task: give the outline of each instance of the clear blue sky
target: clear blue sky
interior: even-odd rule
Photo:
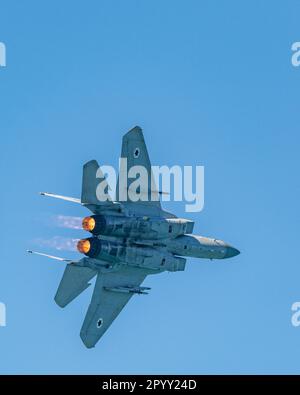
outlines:
[[[0,68],[1,192],[1,230],[0,301],[7,305],[7,328],[0,328],[0,373],[300,373],[300,329],[291,325],[291,304],[300,300],[299,222],[299,129],[300,69],[291,66],[291,44],[300,40],[299,18],[300,6],[298,1],[275,2],[271,1],[96,1],[1,2],[0,38],[7,46],[7,68]],[[36,192],[43,190],[74,196],[80,196],[82,164],[95,157],[101,164],[116,164],[120,153],[121,135],[136,124],[143,128],[153,165],[205,165],[205,211],[193,215],[184,213],[184,203],[167,203],[165,207],[181,216],[195,219],[195,233],[225,239],[243,252],[233,260],[211,261],[190,259],[186,271],[149,277],[144,284],[153,288],[149,296],[135,296],[95,348],[86,350],[78,335],[91,295],[90,289],[64,310],[57,307],[53,298],[64,268],[60,263],[26,254],[25,249],[34,247],[33,239],[56,236],[81,237],[82,231],[58,229],[48,224],[48,217],[59,214],[83,216],[89,212],[77,205],[40,197]],[[63,250],[59,255],[72,256]]]

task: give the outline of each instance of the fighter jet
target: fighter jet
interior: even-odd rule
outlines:
[[[80,240],[77,246],[78,251],[85,256],[81,259],[75,261],[33,251],[28,252],[46,256],[67,263],[64,273],[54,299],[58,306],[65,307],[91,285],[90,281],[96,276],[94,291],[79,335],[87,348],[93,348],[134,294],[147,294],[151,288],[141,285],[147,276],[167,271],[172,272],[185,270],[187,257],[211,259],[224,259],[233,257],[239,254],[238,250],[222,240],[194,235],[193,233],[194,221],[180,218],[162,209],[159,194],[153,181],[153,174],[142,130],[138,125],[124,135],[122,142],[121,158],[127,161],[127,173],[120,170],[117,184],[115,201],[109,200],[103,201],[98,199],[97,190],[99,182],[100,167],[94,159],[83,166],[82,192],[80,199],[43,192],[40,194],[80,204],[90,210],[92,214],[84,218],[82,222],[83,229],[90,233],[90,237]],[[133,200],[130,190],[133,181],[128,175],[133,166],[142,166],[146,169],[149,179],[143,191],[139,191],[142,198]]]

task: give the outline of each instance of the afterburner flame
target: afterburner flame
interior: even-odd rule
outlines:
[[[89,231],[90,231],[90,232],[94,230],[96,223],[94,218],[90,217],[85,217],[82,222],[82,226],[84,230]]]
[[[87,254],[90,250],[91,246],[90,241],[86,239],[81,239],[83,240],[79,240],[77,244],[77,248],[80,253]]]

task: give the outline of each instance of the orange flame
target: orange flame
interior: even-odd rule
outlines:
[[[77,248],[80,253],[87,254],[90,250],[91,246],[90,241],[86,239],[81,239],[83,240],[79,240],[77,244]]]
[[[82,226],[84,230],[92,232],[90,231],[94,230],[96,223],[94,218],[90,217],[85,217],[82,222]]]

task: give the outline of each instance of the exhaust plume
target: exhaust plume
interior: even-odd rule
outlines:
[[[33,241],[36,245],[42,248],[46,247],[47,248],[51,248],[60,251],[77,251],[77,244],[79,240],[79,239],[68,238],[59,236],[54,236],[53,238],[47,239],[38,238]]]
[[[58,215],[53,217],[53,221],[55,225],[59,227],[79,230],[77,229],[82,229],[82,218],[80,217],[66,216],[62,215]]]

